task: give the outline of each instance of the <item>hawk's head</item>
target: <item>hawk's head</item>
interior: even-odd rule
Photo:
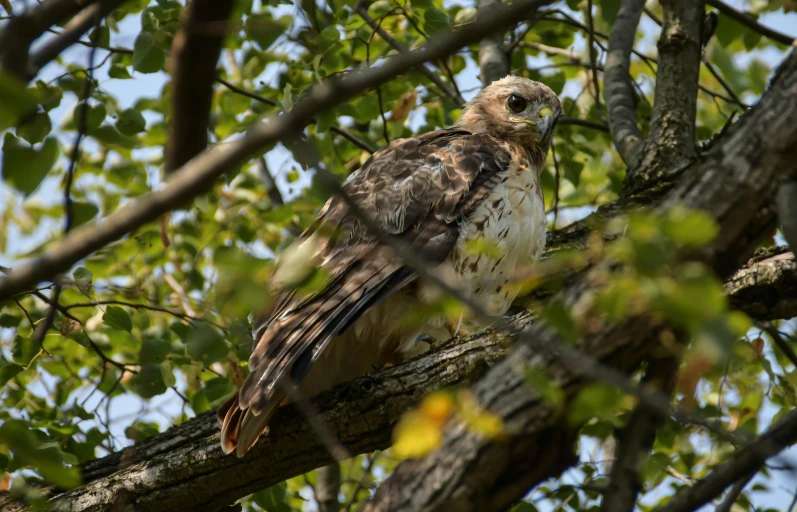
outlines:
[[[555,93],[544,84],[524,78],[508,76],[489,85],[467,104],[463,113],[456,125],[472,132],[486,132],[498,138],[515,142],[528,150],[535,156],[542,157],[543,162],[550,146],[553,130],[562,112],[561,104]]]

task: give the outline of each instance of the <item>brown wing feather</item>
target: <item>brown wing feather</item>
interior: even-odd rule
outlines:
[[[254,443],[285,396],[282,385],[298,385],[327,345],[370,307],[415,279],[414,273],[400,262],[389,248],[381,246],[339,198],[332,197],[320,213],[318,219],[297,243],[315,236],[319,243],[318,259],[322,268],[328,272],[329,280],[324,289],[312,296],[298,297],[291,291],[284,291],[275,302],[276,306],[255,322],[255,337],[258,341],[249,362],[251,372],[239,393],[218,410],[218,417],[222,427],[222,445],[227,453],[237,448],[238,456],[243,455]],[[509,165],[509,156],[501,142],[485,134],[473,134],[460,130],[441,130],[414,138],[397,140],[376,153],[344,183],[344,190],[381,229],[406,241],[432,264],[442,262],[452,249],[457,238],[457,221],[483,198],[496,183],[498,172]]]

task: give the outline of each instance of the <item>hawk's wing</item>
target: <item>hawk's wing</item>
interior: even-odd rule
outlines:
[[[332,197],[323,208],[314,224],[293,244],[309,244],[307,252],[328,276],[324,288],[310,296],[298,297],[294,291],[286,290],[277,299],[273,308],[255,322],[255,337],[257,343],[249,362],[251,372],[237,396],[220,408],[218,415],[222,425],[222,447],[229,452],[237,446],[239,456],[247,451],[263,431],[285,395],[282,384],[298,385],[329,342],[371,307],[415,279],[415,273],[396,258],[390,248],[378,244],[375,238],[351,212],[341,198]],[[378,151],[344,183],[344,191],[378,227],[409,244],[432,265],[442,262],[453,248],[458,235],[458,221],[499,182],[498,172],[509,167],[510,156],[501,143],[488,135],[452,129],[437,131],[414,138],[397,140]],[[274,280],[281,273],[278,267]]]

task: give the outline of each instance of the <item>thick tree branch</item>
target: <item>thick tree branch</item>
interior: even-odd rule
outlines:
[[[92,6],[98,0],[50,0],[34,8],[28,10],[20,16],[12,17],[0,34],[0,72],[9,73],[27,81],[33,76],[40,66],[29,64],[29,54],[31,44],[51,27],[71,18],[85,9],[90,11],[88,16],[82,15],[80,25],[86,31],[95,23],[97,13],[92,11]],[[108,12],[123,2],[119,0],[103,0],[99,12]],[[48,50],[47,54],[37,54],[39,63],[43,61],[41,58],[52,54],[52,50]]]
[[[30,76],[35,76],[47,64],[53,60],[72,44],[81,43],[80,38],[90,29],[97,24],[97,20],[104,18],[128,0],[104,0],[87,7],[76,15],[64,26],[64,30],[57,36],[45,41],[30,57],[29,71]]]
[[[793,253],[786,248],[775,248],[753,258],[749,264],[732,275],[725,286],[732,307],[742,311],[755,320],[764,321],[780,319],[789,319],[797,316],[797,262]]]
[[[188,5],[184,13],[182,25],[172,42],[169,71],[172,75],[169,132],[165,150],[165,171],[168,175],[207,148],[209,122],[216,68],[226,31],[219,28],[232,12],[234,0],[196,0]]]
[[[609,126],[613,141],[622,159],[630,168],[634,167],[638,158],[639,149],[644,140],[637,124],[629,71],[630,67],[630,57],[633,47],[635,34],[644,6],[644,0],[623,0],[610,35],[604,75],[604,98],[607,108]]]
[[[793,46],[797,47],[797,38],[779,32],[760,24],[752,17],[735,9],[721,0],[707,0],[706,2],[708,5],[717,9],[722,13],[761,34],[779,43],[789,46]]]
[[[787,177],[780,185],[777,194],[776,203],[780,225],[784,236],[788,244],[793,250],[797,250],[797,176]]]
[[[500,442],[485,439],[456,423],[447,427],[442,448],[423,459],[400,465],[378,491],[365,510],[413,509],[418,511],[444,509],[489,511],[501,510],[524,494],[533,484],[558,473],[572,462],[574,456],[567,440],[574,434],[572,427],[538,396],[524,380],[525,372],[548,370],[567,397],[587,380],[582,366],[567,358],[548,358],[538,347],[557,346],[558,336],[536,323],[508,357],[493,368],[472,388],[481,406],[505,420],[505,434]],[[785,174],[792,172],[797,164],[790,155],[797,138],[797,126],[789,126],[783,113],[784,108],[797,115],[797,102],[788,99],[797,92],[797,52],[792,52],[781,67],[769,91],[754,109],[739,122],[740,126],[686,173],[662,204],[664,208],[676,205],[705,210],[718,220],[722,233],[709,247],[693,256],[709,264],[722,276],[729,275],[775,219],[769,206],[774,196],[776,182]],[[635,316],[621,326],[610,327],[582,336],[580,348],[588,357],[626,372],[636,367],[645,355],[657,349],[656,328],[643,316]],[[562,296],[566,305],[589,300],[595,290],[586,286],[583,279],[565,289]],[[552,443],[549,435],[559,436]]]
[[[502,78],[509,74],[509,63],[507,55],[504,51],[503,40],[504,42],[503,32],[496,32],[488,35],[480,41],[479,48],[479,65],[481,73],[481,78],[482,86],[486,87],[493,82]],[[501,0],[478,0],[477,17],[496,9],[500,9],[502,6]]]
[[[150,511],[174,511],[217,510],[246,495],[284,480],[328,464],[334,461],[316,431],[297,408],[290,406],[279,409],[269,435],[262,438],[251,452],[242,459],[224,455],[219,447],[218,427],[214,413],[207,413],[125,450],[88,463],[82,467],[85,485],[55,498],[51,503],[73,512],[88,510],[112,510],[116,507]],[[427,393],[444,387],[472,383],[505,354],[509,341],[507,336],[489,332],[466,341],[441,345],[432,354],[381,371],[378,376],[368,375],[338,387],[311,400],[320,420],[353,456],[390,446],[393,426],[403,413]],[[518,321],[529,321],[525,315]]]
[[[664,11],[664,23],[658,44],[659,54],[654,104],[648,139],[641,164],[630,169],[624,186],[629,190],[647,188],[647,184],[668,172],[677,171],[695,158],[695,124],[701,50],[701,29],[705,13],[703,0],[661,0]]]
[[[504,29],[514,24],[531,10],[545,4],[550,0],[520,0],[501,10],[487,14],[481,19],[463,26],[449,33],[432,37],[426,45],[414,51],[388,59],[380,66],[361,72],[352,73],[340,81],[327,80],[311,89],[305,97],[287,114],[270,118],[268,122],[255,124],[243,138],[203,153],[189,162],[173,175],[168,185],[162,189],[146,195],[124,207],[95,226],[78,229],[40,257],[16,270],[12,276],[0,280],[0,302],[33,286],[38,282],[68,270],[74,263],[178,206],[184,202],[206,191],[218,177],[246,161],[249,157],[270,143],[294,139],[314,117],[330,108],[427,62],[444,57],[494,31]]]
[[[769,458],[776,455],[797,441],[797,411],[792,411],[760,437],[757,441],[738,451],[729,460],[718,466],[705,478],[696,482],[694,486],[684,488],[673,497],[665,506],[655,509],[655,512],[690,512],[696,510],[722,493],[725,489],[736,481],[746,477],[752,472],[759,470]]]

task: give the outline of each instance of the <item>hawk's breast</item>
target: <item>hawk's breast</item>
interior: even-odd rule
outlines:
[[[462,222],[461,233],[450,259],[460,278],[460,286],[494,315],[502,315],[507,311],[518,292],[517,282],[528,271],[528,267],[538,259],[544,248],[546,236],[546,221],[542,196],[536,170],[529,168],[527,161],[513,158],[513,162],[507,170],[502,172],[502,180],[480,204]]]

